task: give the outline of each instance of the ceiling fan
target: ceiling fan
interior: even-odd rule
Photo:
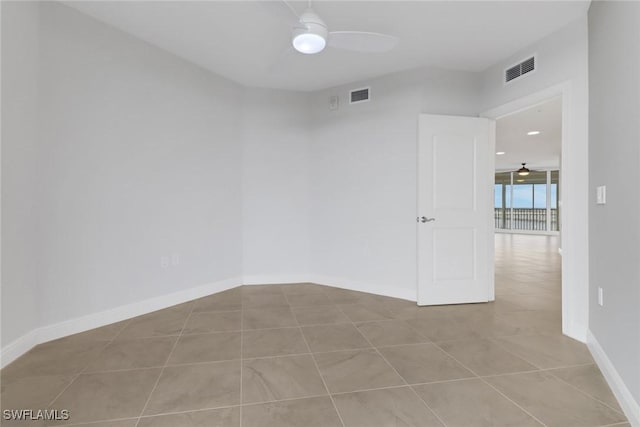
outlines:
[[[328,27],[316,12],[312,9],[310,0],[307,8],[300,16],[287,0],[281,0],[294,15],[296,19],[292,29],[292,45],[295,50],[304,54],[317,54],[324,50],[327,46],[340,49],[369,53],[382,53],[392,49],[398,44],[398,38],[390,35],[372,32],[354,31],[329,31]]]
[[[531,171],[530,169],[526,167],[526,163],[521,163],[522,167],[516,171],[519,176],[527,176],[529,175]]]
[[[522,166],[517,170],[513,172],[515,173],[521,177],[525,177],[529,175],[531,173],[536,173],[540,171],[528,168],[525,163],[521,163]]]

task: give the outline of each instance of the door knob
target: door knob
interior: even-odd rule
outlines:
[[[424,216],[422,216],[418,218],[418,222],[419,221],[423,223],[436,221],[435,220],[435,218],[428,218]]]

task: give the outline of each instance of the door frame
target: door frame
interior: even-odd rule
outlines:
[[[582,342],[586,342],[588,326],[589,295],[588,248],[588,210],[589,204],[588,153],[588,107],[585,101],[577,99],[572,94],[572,80],[565,82],[531,94],[483,112],[479,116],[496,120],[507,115],[518,112],[558,96],[562,97],[562,132],[560,173],[561,209],[560,218],[562,226],[560,231],[562,276],[562,333]]]

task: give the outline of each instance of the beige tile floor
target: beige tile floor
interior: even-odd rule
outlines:
[[[312,284],[244,286],[88,332],[40,345],[2,370],[1,408],[69,409],[73,425],[104,427],[258,426],[262,427],[489,426],[628,426],[626,420],[585,346],[560,334],[560,261],[555,237],[496,235],[496,303],[419,308],[411,302]],[[7,422],[3,425],[46,425]]]

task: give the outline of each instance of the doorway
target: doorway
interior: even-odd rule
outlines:
[[[559,188],[562,133],[562,96],[558,96],[515,112],[496,119],[496,152],[494,194],[495,262],[496,309],[513,324],[520,323],[533,333],[560,333],[562,322],[561,307],[562,284],[561,259],[558,251],[560,223],[558,214],[561,203]]]
[[[585,213],[588,208],[588,171],[587,162],[588,150],[587,143],[588,113],[585,105],[573,90],[574,81],[567,81],[560,84],[523,97],[486,111],[481,116],[497,120],[508,115],[521,111],[559,96],[562,100],[562,130],[560,168],[561,172],[559,188],[562,200],[558,207],[560,227],[558,239],[561,266],[562,326],[563,334],[586,343],[588,324],[588,224]]]
[[[559,235],[560,226],[559,206],[561,201],[559,188],[562,132],[562,97],[558,96],[551,99],[505,116],[496,120],[496,142],[494,200],[494,225],[496,233],[511,233]]]

